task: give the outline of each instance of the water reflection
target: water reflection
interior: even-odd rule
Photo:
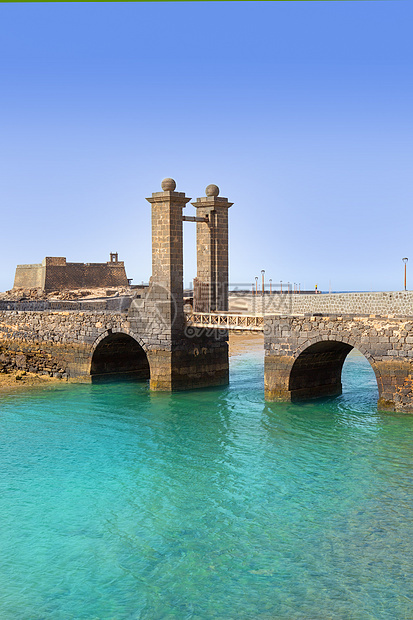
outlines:
[[[350,355],[343,370],[343,394],[338,398],[284,405],[263,401],[263,358],[260,352],[233,359],[229,387],[172,394],[153,394],[138,384],[71,386],[5,401],[0,422],[3,444],[0,478],[2,493],[0,530],[2,589],[0,616],[7,618],[157,618],[239,619],[410,618],[411,614],[413,551],[411,525],[412,511],[413,417],[376,412],[377,387],[366,359]]]

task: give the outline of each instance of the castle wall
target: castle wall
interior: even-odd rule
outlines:
[[[87,264],[79,263],[68,263],[64,266],[56,266],[52,265],[46,267],[45,283],[44,290],[57,290],[79,288],[110,287],[127,286],[128,282],[123,261],[116,263],[91,263]]]
[[[16,268],[14,283],[13,288],[35,288],[44,289],[44,269],[42,264],[24,264],[22,265],[18,265]]]
[[[14,288],[37,288],[47,291],[83,288],[128,286],[128,281],[123,261],[100,263],[67,263],[65,257],[46,257],[41,264],[27,265],[18,265],[16,269]]]

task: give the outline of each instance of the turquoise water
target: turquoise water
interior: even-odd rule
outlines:
[[[145,385],[125,384],[63,386],[3,396],[0,404],[1,456],[0,491],[0,619],[117,619],[324,620],[413,619],[413,550],[412,505],[413,417],[376,412],[377,389],[373,373],[362,355],[350,355],[343,371],[344,395],[315,403],[285,405],[264,403],[262,354],[255,352],[233,359],[230,387],[169,395],[149,393]]]

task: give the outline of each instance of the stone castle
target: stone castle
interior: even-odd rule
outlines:
[[[37,289],[43,292],[54,291],[60,291],[66,289],[109,287],[119,287],[128,286],[128,281],[123,260],[119,262],[117,253],[110,253],[110,261],[103,263],[77,263],[67,262],[65,257],[45,257],[41,264],[27,264],[17,265],[13,289]]]

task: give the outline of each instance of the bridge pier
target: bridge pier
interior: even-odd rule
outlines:
[[[185,390],[204,387],[224,385],[228,384],[229,379],[228,346],[226,342],[214,342],[209,339],[193,338],[181,348],[176,348],[172,351],[162,350],[155,350],[147,352],[151,370],[150,389],[156,391],[172,391]]]
[[[397,359],[390,360],[392,361],[380,360],[375,360],[376,377],[378,377],[379,396],[378,403],[378,408],[382,410],[409,412],[413,413],[413,371],[412,362],[407,359],[403,360]]]
[[[151,370],[150,389],[160,391],[183,390],[201,387],[227,384],[229,379],[229,369],[227,336],[226,332],[208,334],[187,327],[183,307],[183,208],[191,199],[181,192],[175,192],[176,185],[174,179],[164,179],[162,186],[163,191],[154,193],[147,200],[152,206],[152,274],[149,285],[149,289],[144,299],[134,302],[129,311],[129,319],[134,332],[140,334],[147,344],[147,353]],[[207,226],[208,230],[215,230],[213,247],[227,235],[228,200],[211,197],[205,199],[207,209],[210,216],[209,224],[214,218],[223,223],[211,227],[205,222],[197,222],[197,226]],[[221,250],[217,253],[219,273],[223,272],[228,282],[228,248],[226,240],[226,250]],[[220,303],[228,305],[228,287],[227,285]],[[221,207],[219,216],[212,210],[213,205]],[[202,255],[200,243],[196,243],[198,256]],[[199,217],[206,217],[207,213],[202,211]],[[219,237],[215,234],[219,230]]]

